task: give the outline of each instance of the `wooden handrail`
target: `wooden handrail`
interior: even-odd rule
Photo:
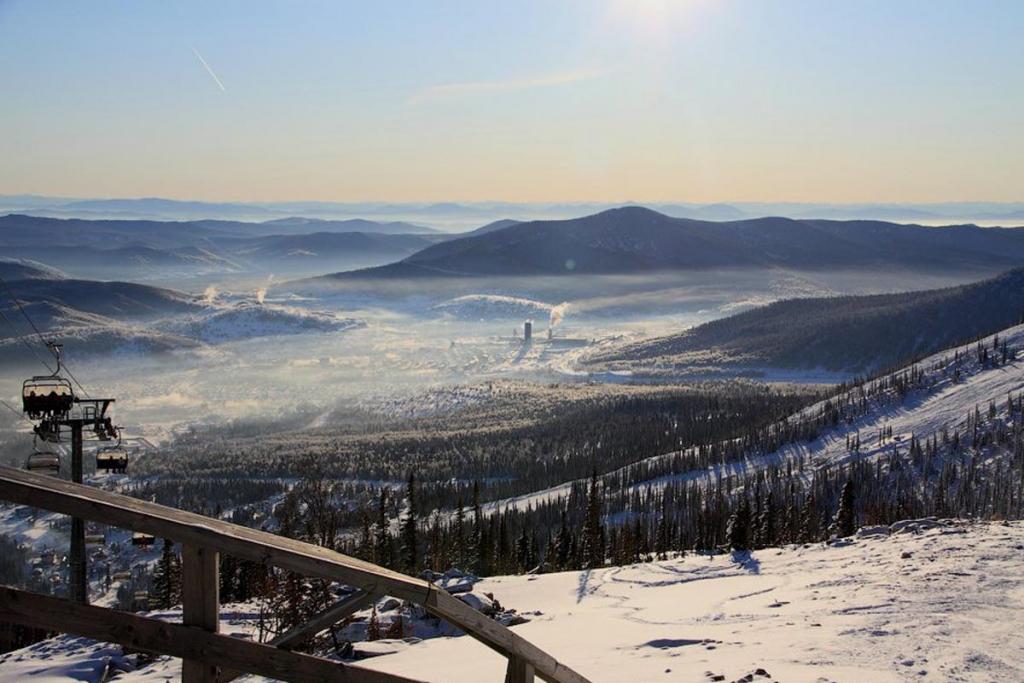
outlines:
[[[290,651],[185,625],[89,605],[0,586],[0,619],[44,629],[70,633],[106,642],[116,643],[138,650],[184,658],[185,662],[198,661],[214,662],[220,667],[300,683],[330,681],[341,683],[423,683],[414,679],[340,663],[322,658]]]
[[[202,548],[291,570],[301,574],[342,582],[378,595],[386,594],[422,605],[428,612],[453,624],[471,636],[510,659],[517,669],[530,669],[543,679],[555,683],[588,683],[586,678],[512,631],[427,581],[405,575],[314,545],[193,513],[47,476],[0,466],[0,499],[171,539],[196,548]]]

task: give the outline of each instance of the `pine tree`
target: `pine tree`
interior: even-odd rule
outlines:
[[[221,559],[219,571],[219,592],[220,602],[223,604],[234,602],[238,599],[239,562],[236,558],[230,555],[224,554]]]
[[[152,596],[155,607],[159,609],[168,609],[178,604],[181,599],[181,572],[179,556],[175,553],[173,540],[164,538],[163,543],[163,550],[156,567],[156,571],[153,581],[153,592]]]
[[[751,524],[749,503],[745,494],[741,494],[740,499],[736,508],[729,519],[726,532],[729,545],[732,550],[739,551],[750,550],[751,542],[750,528]]]
[[[842,489],[840,497],[839,506],[836,513],[833,526],[836,537],[845,537],[852,536],[856,531],[856,523],[854,505],[854,496],[853,483],[851,480],[847,480]]]
[[[561,513],[561,524],[555,539],[556,555],[552,563],[557,570],[570,569],[571,547],[571,535],[567,523],[567,515],[564,508]]]
[[[369,515],[364,508],[360,515],[360,533],[356,551],[357,556],[361,559],[371,562],[375,562],[374,542],[371,519]]]
[[[800,526],[797,538],[798,543],[810,543],[818,540],[820,532],[820,524],[816,501],[812,492],[806,496],[801,514]]]
[[[472,493],[473,517],[473,525],[467,554],[472,558],[472,571],[477,574],[483,574],[486,567],[486,551],[483,536],[483,517],[480,499],[479,481],[474,481]]]
[[[408,480],[406,494],[406,503],[407,507],[405,515],[402,521],[400,534],[401,538],[403,571],[414,576],[419,568],[419,563],[417,533],[417,519],[415,485],[415,475],[410,472]]]
[[[452,560],[455,566],[461,570],[467,569],[467,550],[466,545],[465,522],[464,503],[461,495],[458,499],[454,522],[453,537]]]
[[[668,559],[669,542],[669,535],[667,506],[666,504],[659,518],[655,536],[655,552],[657,559],[664,560]]]
[[[582,533],[581,561],[583,566],[591,569],[603,566],[604,562],[604,531],[602,521],[602,502],[596,467],[592,473],[588,495],[586,515]]]
[[[381,487],[378,503],[374,559],[376,563],[382,566],[390,568],[392,565],[391,559],[392,549],[392,543],[387,512],[387,488]]]
[[[760,547],[769,547],[775,545],[776,539],[776,509],[773,494],[770,489],[765,497],[758,523],[758,536]]]

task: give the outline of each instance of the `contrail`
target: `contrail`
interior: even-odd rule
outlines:
[[[218,86],[222,91],[226,92],[226,88],[217,75],[199,52],[194,46],[190,46],[193,52],[202,65]]]

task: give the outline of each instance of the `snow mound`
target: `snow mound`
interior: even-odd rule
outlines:
[[[457,297],[432,306],[431,310],[463,320],[491,320],[533,318],[548,319],[554,306],[543,302],[524,298],[500,295],[474,294]]]

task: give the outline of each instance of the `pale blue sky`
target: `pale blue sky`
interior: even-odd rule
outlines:
[[[503,200],[868,201],[1019,200],[1024,172],[1024,39],[1024,2],[760,0],[642,0],[519,2],[80,2],[0,0],[0,192],[85,196],[158,196],[228,200]],[[224,86],[209,75],[192,49],[199,52]]]

